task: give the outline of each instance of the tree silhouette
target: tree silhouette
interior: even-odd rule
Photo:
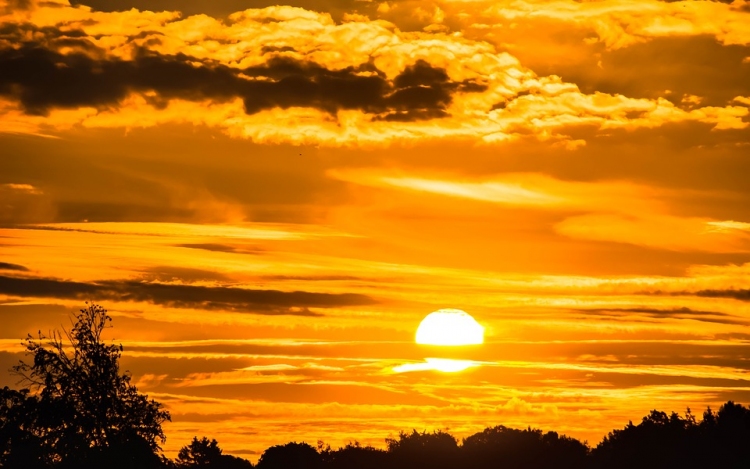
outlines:
[[[594,461],[597,467],[617,469],[634,467],[645,468],[655,467],[664,468],[677,468],[692,467],[693,460],[691,456],[692,449],[689,444],[695,425],[695,419],[689,414],[685,419],[674,413],[668,415],[664,412],[652,410],[650,414],[644,417],[639,425],[635,425],[631,422],[621,430],[612,430],[593,451]]]
[[[359,442],[347,444],[347,445],[337,450],[333,450],[329,447],[321,451],[324,467],[331,469],[347,469],[351,468],[364,469],[380,469],[389,466],[388,452],[369,446],[361,446]]]
[[[560,436],[555,432],[550,432],[543,434],[541,430],[531,428],[524,430],[513,429],[502,426],[496,426],[475,434],[464,439],[461,449],[463,466],[469,468],[501,467],[511,469],[531,468],[540,469],[568,469],[581,468],[585,466],[588,452],[588,446],[575,439],[564,436]]]
[[[190,444],[180,449],[174,465],[179,469],[195,469],[199,468],[222,469],[250,469],[253,467],[251,463],[243,459],[228,455],[224,455],[218,445],[218,442],[214,439],[210,440],[206,437],[199,439],[195,436]]]
[[[437,469],[459,467],[459,457],[457,440],[450,434],[440,430],[430,433],[413,430],[412,433],[400,433],[398,439],[386,439],[392,467],[397,468],[409,469],[417,467],[425,467]]]
[[[207,437],[200,439],[194,437],[190,444],[180,449],[176,461],[177,468],[202,468],[211,466],[212,463],[216,463],[222,455],[222,451],[218,446],[218,442],[214,439],[209,441]]]
[[[592,463],[595,468],[620,469],[630,468],[649,469],[683,469],[717,467],[724,469],[750,469],[750,409],[729,400],[715,413],[709,408],[703,415],[702,421],[698,422],[690,411],[683,418],[674,412],[669,415],[663,412],[654,410],[637,425],[630,423],[623,429],[611,431],[592,452]]]
[[[55,332],[49,337],[39,333],[37,337],[28,336],[25,342],[27,353],[34,359],[29,363],[22,361],[12,369],[32,390],[12,391],[6,388],[2,393],[2,436],[13,441],[12,448],[1,462],[4,468],[23,463],[13,462],[26,451],[17,448],[34,447],[34,458],[28,459],[27,464],[54,464],[60,467],[100,467],[103,460],[113,460],[107,467],[130,467],[147,468],[161,464],[157,454],[165,438],[161,424],[170,419],[169,413],[158,403],[139,393],[127,373],[121,373],[119,368],[122,346],[103,343],[102,334],[112,321],[104,307],[93,304],[80,311],[70,332]]]
[[[40,420],[38,400],[28,396],[29,390],[16,391],[5,387],[0,391],[0,467],[7,468],[23,468],[33,469],[47,467],[51,462],[45,452],[39,451],[42,445],[42,436],[34,432],[31,423]]]
[[[719,411],[707,420],[704,413],[704,420],[699,428],[701,432],[701,440],[710,445],[708,449],[713,456],[713,466],[733,469],[750,468],[750,409],[730,401],[720,407]],[[710,408],[707,413],[711,414]]]
[[[313,447],[306,443],[291,442],[284,445],[273,446],[265,450],[258,461],[257,468],[260,469],[317,469],[322,467],[322,457]]]

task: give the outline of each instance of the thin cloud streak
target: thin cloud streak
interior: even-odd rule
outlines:
[[[331,294],[296,291],[288,292],[273,290],[257,290],[232,287],[212,287],[127,281],[102,281],[94,283],[88,283],[51,279],[0,276],[0,294],[16,297],[109,300],[121,302],[145,302],[175,308],[199,308],[209,310],[221,310],[273,315],[320,316],[307,308],[325,308],[347,306],[358,306],[376,304],[375,300],[360,294]]]

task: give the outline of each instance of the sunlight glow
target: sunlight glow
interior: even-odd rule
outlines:
[[[484,328],[475,319],[465,312],[457,309],[441,309],[426,316],[419,325],[416,334],[416,340],[417,344],[449,346],[482,344],[484,340]]]
[[[500,182],[481,182],[477,183],[444,181],[413,178],[400,178],[384,177],[383,182],[390,185],[409,189],[471,199],[500,203],[532,205],[549,205],[561,202],[560,198],[538,191],[530,190],[516,184]]]
[[[472,367],[478,366],[478,363],[468,360],[459,360],[435,358],[426,358],[425,362],[417,363],[409,363],[397,366],[393,368],[393,372],[400,373],[418,371],[431,371],[431,370],[449,373],[460,372]]]

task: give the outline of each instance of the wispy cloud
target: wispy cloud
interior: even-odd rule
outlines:
[[[29,270],[27,267],[17,264],[2,262],[0,262],[0,270],[10,270],[15,271],[28,272]]]
[[[221,310],[273,315],[317,316],[308,308],[324,308],[375,304],[375,300],[360,294],[332,294],[297,291],[287,292],[275,290],[263,290],[232,287],[214,287],[146,282],[124,281],[104,281],[88,283],[53,279],[0,276],[0,293],[14,297],[109,300],[126,302],[131,301],[146,302],[176,308],[199,308],[211,310]]]

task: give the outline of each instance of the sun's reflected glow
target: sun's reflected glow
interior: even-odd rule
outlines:
[[[463,371],[471,367],[474,367],[480,365],[478,363],[468,360],[459,360],[436,358],[426,358],[424,363],[410,363],[397,366],[393,368],[393,372],[400,373],[418,371],[437,371],[450,373]]]
[[[417,344],[449,346],[470,345],[482,344],[484,340],[484,328],[475,319],[465,312],[457,309],[441,309],[426,316],[419,325],[416,334],[416,340]]]

